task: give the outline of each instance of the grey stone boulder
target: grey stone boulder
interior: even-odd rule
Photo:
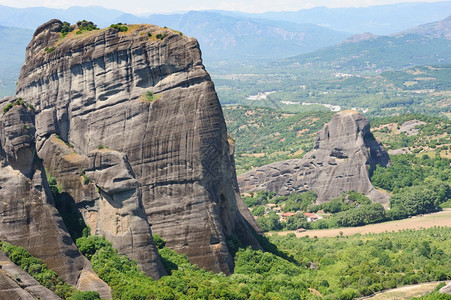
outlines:
[[[9,260],[9,258],[0,250],[0,300],[22,299],[25,300],[46,299],[51,300],[60,300],[61,298],[56,295],[50,290],[43,286],[31,276]]]

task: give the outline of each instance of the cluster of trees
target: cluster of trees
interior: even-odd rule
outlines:
[[[18,106],[24,106],[28,108],[30,110],[35,111],[35,107],[31,104],[27,103],[20,97],[19,97],[13,102],[11,102],[4,106],[3,110],[3,114],[7,113],[11,108],[17,105]]]
[[[81,21],[77,21],[76,23],[78,27],[78,31],[75,33],[80,34],[86,31],[98,30],[99,28],[94,23],[90,21],[83,20]]]
[[[387,214],[393,219],[400,219],[417,214],[428,213],[440,210],[443,205],[449,202],[451,195],[451,169],[449,168],[451,160],[437,155],[432,159],[427,154],[419,156],[406,154],[391,157],[393,166],[382,168],[378,166],[373,173],[371,180],[374,185],[394,193],[390,200],[390,210]]]
[[[362,194],[352,191],[343,194],[339,197],[328,202],[318,205],[314,204],[316,200],[316,195],[311,191],[300,194],[296,193],[286,196],[280,196],[276,197],[272,194],[264,191],[260,191],[254,195],[243,198],[248,206],[253,207],[252,213],[258,217],[257,221],[263,231],[291,230],[295,230],[299,228],[312,229],[319,229],[362,226],[369,224],[381,222],[392,219],[380,203],[371,203],[371,200]],[[285,222],[280,222],[280,216],[273,211],[265,214],[265,208],[257,205],[272,203],[281,205],[283,212],[293,212],[300,211],[301,213],[287,217]],[[307,217],[301,212],[317,212],[321,210],[330,215],[314,222],[308,222]]]
[[[111,26],[109,27],[116,29],[120,32],[124,32],[128,31],[128,27],[126,25],[128,24],[118,23],[116,24],[109,25]]]
[[[397,149],[405,147],[411,148],[414,153],[418,153],[427,147],[432,148],[441,148],[445,151],[448,147],[445,145],[451,143],[451,122],[449,119],[430,116],[419,114],[408,114],[404,115],[384,117],[380,118],[371,118],[371,124],[373,131],[377,138],[383,142],[384,146],[390,149]],[[417,125],[418,134],[409,136],[402,132],[397,132],[401,127],[402,124],[410,120],[415,120],[426,123]],[[389,124],[394,124],[397,126],[393,129],[388,126],[377,128],[383,125],[387,125]]]
[[[68,22],[64,21],[60,32],[61,32],[62,36],[63,37],[67,36],[66,35],[74,30],[74,26],[70,26],[72,25]]]

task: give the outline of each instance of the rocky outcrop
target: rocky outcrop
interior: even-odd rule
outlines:
[[[23,106],[19,105],[14,107],[0,118],[1,159],[0,178],[0,215],[0,239],[25,247],[31,254],[40,257],[49,267],[53,269],[69,283],[76,284],[79,275],[84,265],[84,260],[73,243],[55,207],[42,166],[40,166],[36,156],[34,144],[34,113]]]
[[[325,125],[316,138],[313,150],[305,155],[303,159],[287,160],[266,165],[245,173],[238,177],[239,185],[242,192],[265,190],[284,195],[295,192],[301,192],[312,190],[318,195],[317,203],[323,203],[339,196],[343,193],[351,190],[365,194],[374,201],[386,202],[388,197],[375,189],[369,179],[369,174],[377,165],[386,166],[390,163],[388,154],[380,143],[376,141],[370,130],[370,123],[363,115],[355,111],[342,111],[333,116],[330,122]]]
[[[0,200],[0,239],[25,248],[33,255],[42,259],[48,267],[56,272],[68,283],[78,285],[81,274],[90,274],[91,282],[90,290],[108,290],[100,294],[107,299],[111,298],[108,286],[91,270],[90,262],[82,256],[74,244],[57,210],[46,178],[45,171],[40,160],[36,155],[35,142],[35,114],[31,107],[25,107],[22,103],[14,106],[0,117]],[[51,299],[50,295],[41,299]]]
[[[73,32],[62,39],[60,33],[62,22],[51,20],[37,29],[27,49],[26,60],[19,79],[17,94],[36,107],[36,137],[37,153],[49,173],[61,184],[66,203],[79,211],[93,233],[106,235],[119,251],[137,260],[142,269],[155,278],[165,274],[156,256],[150,229],[163,237],[169,247],[188,255],[192,263],[216,272],[230,273],[233,268],[233,261],[226,245],[226,238],[235,234],[257,247],[259,243],[253,240],[252,225],[240,214],[234,187],[234,176],[223,115],[213,84],[201,61],[201,55],[197,41],[172,30],[150,25],[131,25],[126,33],[110,28],[77,34]]]
[[[446,294],[451,295],[451,282],[448,282],[450,283],[446,283],[448,284],[446,285],[439,290],[439,293],[444,294]]]
[[[25,300],[44,299],[53,300],[59,300],[62,299],[45,287],[41,285],[31,276],[9,260],[9,258],[0,250],[0,300],[22,299]]]

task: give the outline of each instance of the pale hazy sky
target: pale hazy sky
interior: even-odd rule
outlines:
[[[95,5],[124,11],[136,14],[154,13],[211,9],[250,12],[281,11],[292,11],[319,6],[336,7],[358,7],[389,4],[404,2],[439,2],[444,0],[341,0],[99,0],[95,1],[91,0],[43,0],[39,1],[31,0],[0,0],[0,5],[19,7],[31,7],[42,6],[54,8],[67,8],[71,6],[88,6]]]

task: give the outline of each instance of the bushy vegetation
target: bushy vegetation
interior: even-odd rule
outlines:
[[[68,22],[64,21],[60,32],[61,32],[62,37],[64,38],[66,35],[74,30],[74,27]]]
[[[295,238],[291,236],[283,236],[273,235],[269,240],[279,248],[284,250],[303,266],[309,266],[300,276],[306,285],[317,290],[328,299],[333,299],[326,296],[332,294],[339,297],[345,293],[351,293],[354,297],[368,295],[380,290],[427,281],[446,280],[451,277],[451,247],[451,228],[432,228],[420,231],[408,230],[395,233],[371,234],[363,236],[357,235],[351,237],[331,238]],[[315,264],[316,270],[311,268],[310,261]]]
[[[53,270],[49,270],[42,260],[34,257],[22,247],[16,246],[6,242],[0,241],[0,250],[6,254],[12,262],[22,269],[34,278],[43,286],[49,289],[63,299],[68,299],[72,300],[81,299],[87,299],[91,300],[100,299],[98,292],[82,292],[77,290],[72,286],[64,282]]]
[[[388,149],[394,149],[407,148],[411,149],[413,153],[418,153],[427,149],[437,149],[442,148],[447,151],[448,147],[444,145],[451,144],[451,120],[447,119],[419,114],[408,114],[406,115],[394,116],[379,118],[371,118],[370,122],[371,122],[372,131],[377,138],[383,142],[384,146]],[[408,135],[404,132],[400,132],[400,127],[406,122],[414,120],[420,122],[416,127],[418,134],[412,135]]]
[[[171,276],[166,276],[157,281],[155,281],[140,271],[135,262],[124,256],[120,256],[112,247],[110,243],[103,238],[95,236],[90,236],[86,238],[78,238],[77,245],[82,252],[90,258],[94,269],[98,275],[112,287],[113,299],[227,299],[246,299],[248,290],[240,288],[240,285],[224,275],[220,274],[214,274],[190,264],[186,256],[177,254],[177,253],[164,247],[160,248],[159,251],[163,262],[168,271]]]
[[[167,36],[163,34],[161,34],[160,33],[156,35],[156,38],[162,40]]]
[[[18,97],[15,101],[7,104],[3,109],[3,114],[7,113],[12,107],[17,106],[23,106],[32,111],[35,111],[35,107],[32,105],[27,103],[20,97]]]
[[[56,48],[54,47],[45,47],[44,51],[48,54],[52,53]]]
[[[445,282],[441,282],[443,283],[438,284],[436,288],[432,292],[428,293],[425,295],[420,297],[414,298],[413,299],[432,300],[451,300],[451,295],[446,294],[442,293],[439,293],[439,290],[447,284]]]
[[[157,94],[159,95],[154,94],[150,91],[148,91],[138,99],[142,100],[140,101],[153,102],[161,98],[162,94]]]
[[[126,25],[128,24],[116,23],[118,24],[114,24],[110,25],[110,29],[111,28],[117,29],[120,32],[124,32],[128,31],[128,27]]]
[[[90,21],[83,20],[81,21],[77,21],[76,25],[77,23],[78,30],[76,33],[76,34],[80,34],[86,31],[98,30],[99,28],[94,23]]]
[[[388,213],[392,219],[401,219],[408,216],[436,211],[441,209],[441,205],[449,200],[451,196],[451,178],[450,159],[444,158],[437,155],[432,159],[427,155],[406,155],[391,156],[393,166],[384,168],[377,167],[371,179],[374,185],[393,192],[390,202],[391,209]]]

